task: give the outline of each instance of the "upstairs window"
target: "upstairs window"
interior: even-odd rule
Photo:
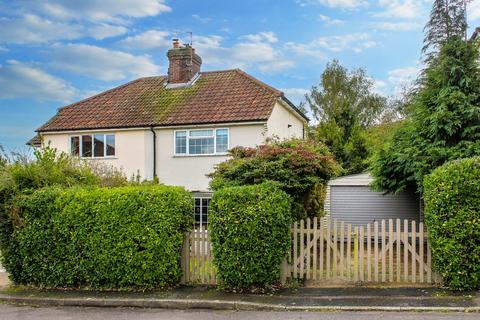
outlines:
[[[183,130],[175,131],[175,155],[206,155],[225,154],[229,147],[229,129],[202,129],[200,130]]]
[[[94,135],[87,134],[89,135],[71,136],[70,139],[70,148],[72,156],[80,156],[86,158],[99,158],[110,157],[115,156],[115,135],[111,134],[92,134]]]
[[[214,130],[193,130],[189,132],[189,154],[195,155],[202,154],[211,154],[215,153],[214,150]]]

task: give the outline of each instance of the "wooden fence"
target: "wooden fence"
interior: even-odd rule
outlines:
[[[384,220],[363,226],[353,226],[340,221],[314,218],[295,223],[291,229],[292,235],[292,246],[290,252],[282,265],[282,281],[289,279],[305,279],[306,285],[317,286],[331,282],[336,283],[396,283],[431,284],[440,280],[432,271],[431,264],[431,253],[423,223],[416,224],[416,221]],[[182,254],[182,265],[184,272],[182,283],[187,284],[204,284],[213,285],[217,282],[215,269],[212,263],[213,257],[207,229],[197,229],[186,236]]]

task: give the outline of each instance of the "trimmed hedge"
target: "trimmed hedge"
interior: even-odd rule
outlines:
[[[281,263],[290,246],[290,240],[291,208],[292,202],[290,197],[271,183],[225,188],[215,192],[212,200],[209,221],[209,229],[213,246],[214,262],[221,285],[229,289],[250,289],[258,287],[267,287],[273,284],[279,279]]]
[[[432,249],[432,256],[435,268],[442,273],[445,285],[452,289],[461,290],[469,290],[480,289],[480,157],[477,157],[450,162],[434,170],[424,181],[425,218],[429,231],[429,239]]]
[[[69,189],[47,188],[21,198],[19,204],[23,217],[18,223],[13,235],[18,249],[4,257],[7,269],[16,283],[47,287],[126,288],[148,288],[169,286],[177,283],[182,273],[179,261],[184,234],[192,224],[193,201],[189,192],[179,187],[156,186],[142,187],[101,188],[77,188]]]

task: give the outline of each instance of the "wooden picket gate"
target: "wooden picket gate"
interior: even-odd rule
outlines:
[[[284,263],[282,267],[283,282],[287,279],[305,279],[307,285],[319,285],[329,283],[416,283],[431,284],[439,281],[438,276],[432,274],[431,261],[431,253],[423,223],[417,225],[416,221],[384,220],[363,226],[353,226],[340,221],[314,218],[313,220],[308,219],[295,223],[292,229],[292,247],[288,259],[288,263]]]
[[[216,285],[216,272],[212,262],[213,261],[212,248],[207,229],[199,227],[185,236],[182,252],[181,261],[183,272],[181,283],[184,284],[195,284]]]
[[[282,282],[292,279],[304,279],[307,286],[318,286],[332,284],[362,283],[401,284],[433,284],[441,281],[439,277],[431,270],[431,253],[424,224],[406,220],[384,220],[363,226],[353,226],[340,221],[314,218],[300,221],[294,224],[291,229],[292,237],[292,244],[290,252],[282,265]],[[213,285],[217,283],[216,271],[213,265],[212,245],[206,228],[199,228],[186,235],[182,251],[181,263],[183,269],[182,284],[198,284]]]

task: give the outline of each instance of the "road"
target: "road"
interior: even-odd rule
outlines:
[[[428,313],[364,312],[359,313],[347,312],[323,312],[319,313],[309,312],[244,312],[222,311],[187,311],[152,309],[112,308],[88,308],[66,307],[37,307],[10,305],[4,304],[0,306],[0,320],[7,320],[88,320],[125,320],[129,319],[140,320],[160,319],[177,320],[221,320],[225,319],[232,320],[240,319],[245,320],[266,320],[275,319],[284,320],[288,319],[317,320],[373,320],[377,319],[396,320],[422,320],[439,319],[443,320],[452,319],[458,320],[469,319],[480,319],[480,314],[456,313]]]

